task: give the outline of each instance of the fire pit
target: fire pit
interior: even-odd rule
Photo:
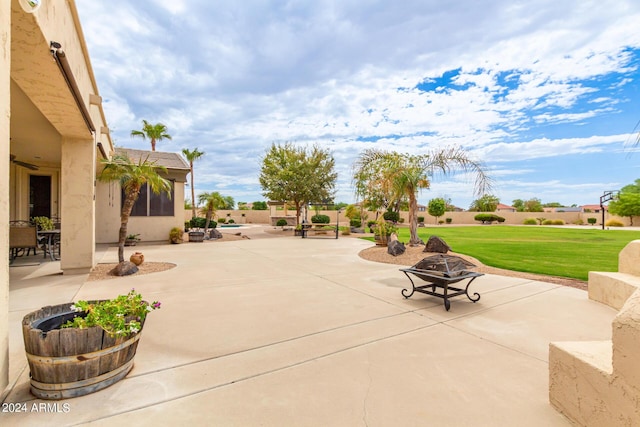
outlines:
[[[440,254],[424,258],[412,267],[400,269],[409,279],[412,285],[410,293],[407,288],[402,290],[402,294],[405,298],[409,298],[416,292],[422,293],[444,299],[445,310],[449,311],[450,307],[450,303],[449,298],[461,295],[465,295],[474,303],[480,299],[480,295],[476,292],[471,297],[467,291],[471,283],[478,277],[484,274],[468,270],[476,266],[475,265],[457,256],[451,255]],[[428,283],[426,285],[416,286],[411,275],[415,276]],[[450,285],[464,280],[469,279],[464,289],[456,287]]]

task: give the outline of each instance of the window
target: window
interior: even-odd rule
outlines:
[[[174,181],[171,179],[171,197],[169,198],[166,193],[155,194],[149,189],[147,183],[142,187],[138,199],[132,209],[131,216],[174,216]],[[122,202],[124,202],[125,196],[122,190]]]

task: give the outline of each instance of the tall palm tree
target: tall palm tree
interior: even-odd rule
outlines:
[[[118,254],[119,262],[124,262],[124,245],[127,232],[128,221],[133,207],[139,195],[141,189],[143,185],[147,184],[155,194],[159,194],[164,191],[170,198],[171,192],[171,183],[158,174],[160,172],[167,173],[166,168],[148,160],[148,157],[144,159],[140,158],[138,162],[133,161],[124,153],[118,153],[110,159],[103,159],[102,162],[104,168],[98,176],[98,180],[104,182],[118,181],[125,194],[125,199],[122,206],[121,213],[121,224],[119,232],[119,245]]]
[[[194,161],[202,157],[205,153],[200,151],[196,147],[193,151],[186,148],[182,148],[182,152],[189,163],[190,167],[191,192],[192,210],[192,218],[196,218],[195,190],[194,187]]]
[[[204,205],[203,209],[206,213],[205,234],[213,216],[218,209],[223,209],[226,203],[225,198],[218,192],[204,192],[199,195],[198,199],[199,203]]]
[[[408,199],[409,205],[410,245],[422,244],[417,233],[417,195],[419,191],[430,187],[430,177],[439,172],[446,176],[455,171],[470,172],[474,174],[474,193],[478,195],[485,194],[491,186],[491,181],[480,162],[473,160],[462,148],[454,148],[434,149],[426,154],[414,155],[370,149],[361,153],[355,165],[354,172],[354,179],[357,194],[366,199],[370,198],[384,200],[387,207]]]
[[[173,138],[167,133],[167,129],[165,125],[161,123],[151,124],[145,120],[142,120],[143,124],[142,130],[131,130],[131,137],[135,137],[138,136],[143,138],[141,139],[149,139],[152,147],[152,151],[155,151],[156,142],[165,139],[171,140]]]

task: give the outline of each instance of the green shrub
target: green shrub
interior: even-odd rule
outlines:
[[[418,215],[417,220],[419,223],[424,223],[425,217],[423,216],[419,216]]]
[[[187,232],[188,232],[191,226],[191,221],[189,220],[190,221],[185,221],[184,226],[184,231]]]
[[[373,228],[376,223],[377,222],[373,220],[369,220],[368,222],[367,220],[367,228],[369,228],[370,232],[374,232]]]
[[[183,230],[182,230],[178,227],[174,227],[170,230],[169,239],[170,243],[172,243],[177,244],[182,243],[183,237]]]
[[[552,220],[548,219],[546,219],[542,221],[541,225],[552,225]]]
[[[389,211],[388,211],[383,214],[384,221],[385,220],[387,221],[398,222],[400,218],[400,216],[399,212]]]
[[[235,223],[234,219],[230,218],[227,222],[229,224],[235,224]]]
[[[565,221],[561,219],[556,219],[552,220],[552,225],[565,225]]]
[[[592,217],[588,217],[590,218],[587,218],[587,222],[591,225],[595,225],[597,221],[597,219]]]
[[[311,217],[311,223],[328,224],[330,221],[330,217],[326,215],[320,214],[318,214]]]
[[[361,218],[354,218],[350,220],[350,226],[353,227],[357,228],[361,227],[362,223],[360,219]]]
[[[505,221],[505,218],[499,216],[495,214],[486,213],[482,213],[475,216],[474,215],[474,220],[479,221],[481,221],[483,224],[486,223],[498,222],[501,223]]]
[[[203,228],[205,227],[206,219],[202,217],[195,217],[197,218],[192,218],[190,222],[191,224],[191,228]]]
[[[617,220],[613,219],[610,219],[605,222],[605,226],[610,227],[624,227],[624,224],[621,222]]]
[[[577,225],[584,225],[584,221],[582,219],[578,219],[572,222],[574,223],[572,224]]]
[[[219,217],[218,220],[218,222],[222,223],[220,224],[225,224],[226,222],[226,218],[222,217]]]
[[[523,222],[524,225],[537,225],[537,220],[534,218],[526,218]]]
[[[446,218],[445,219],[445,220],[447,224],[451,224],[452,222],[452,218],[448,217]]]
[[[276,226],[280,226],[282,227],[287,225],[288,224],[286,220],[284,219],[279,219],[276,224]]]
[[[399,219],[399,223],[401,223],[401,224],[405,222],[405,219],[401,217]]]

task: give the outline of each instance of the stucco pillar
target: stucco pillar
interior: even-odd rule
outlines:
[[[10,132],[10,87],[11,43],[11,0],[0,0],[0,243],[0,303],[0,400],[8,383],[9,361],[9,276],[8,256],[9,239],[8,235],[9,209],[9,176]]]
[[[61,146],[61,246],[61,268],[64,274],[81,274],[88,273],[94,264],[95,246],[95,191],[96,169],[96,146],[92,139],[83,139],[63,138]]]

